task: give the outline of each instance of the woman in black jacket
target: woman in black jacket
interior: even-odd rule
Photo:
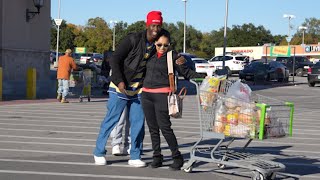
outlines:
[[[151,138],[153,151],[153,161],[150,166],[153,168],[162,167],[163,157],[161,153],[160,143],[160,137],[159,128],[167,142],[172,153],[173,162],[174,163],[170,165],[170,169],[174,170],[178,170],[182,167],[184,162],[183,157],[180,152],[178,148],[178,144],[174,133],[171,127],[171,123],[169,114],[168,110],[167,97],[169,92],[171,92],[169,85],[167,61],[167,54],[170,43],[170,35],[167,31],[163,31],[159,34],[159,38],[155,42],[157,53],[155,54],[148,60],[146,68],[146,75],[143,83],[142,96],[142,104],[145,115]],[[178,54],[173,51],[173,68],[186,78],[204,78],[205,76],[197,73],[188,68],[185,64],[179,65],[175,62],[178,58]]]

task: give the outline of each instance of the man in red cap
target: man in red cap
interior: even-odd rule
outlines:
[[[124,109],[127,107],[129,112],[131,142],[130,159],[128,162],[129,165],[135,167],[145,167],[146,163],[141,160],[142,146],[144,135],[144,119],[145,119],[140,100],[142,89],[143,78],[145,74],[146,64],[147,60],[155,53],[155,47],[154,43],[155,39],[161,30],[163,18],[161,11],[152,11],[148,13],[146,23],[146,30],[139,32],[130,34],[122,40],[110,59],[110,64],[112,70],[111,81],[109,88],[109,98],[107,107],[108,111],[104,119],[101,124],[100,131],[98,135],[94,152],[95,165],[105,165],[106,161],[105,156],[106,152],[105,147],[107,143],[107,140],[112,130],[117,124]]]

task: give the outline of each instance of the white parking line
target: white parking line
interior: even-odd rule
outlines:
[[[71,173],[66,173],[48,172],[42,172],[30,171],[4,170],[0,170],[0,173],[19,174],[23,174],[38,175],[55,176],[59,176],[76,177],[80,177],[95,178],[99,178],[118,179],[137,179],[148,180],[152,179],[167,180],[173,180],[175,179],[165,178],[154,177],[138,176],[130,176],[112,175],[105,175],[89,174]]]

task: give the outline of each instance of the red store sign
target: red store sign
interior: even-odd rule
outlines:
[[[251,49],[242,49],[238,50],[232,50],[232,53],[253,53],[253,50]]]

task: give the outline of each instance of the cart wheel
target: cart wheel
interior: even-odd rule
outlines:
[[[276,177],[276,173],[273,173],[269,174],[266,178],[266,180],[274,180]]]
[[[183,168],[184,172],[189,173],[191,173],[193,168],[192,166],[189,167],[184,169]]]
[[[222,164],[217,164],[218,168],[223,169],[227,168],[226,167],[226,165]]]
[[[83,98],[81,96],[79,99],[79,102],[83,102]]]
[[[89,98],[88,96],[88,102],[92,101],[91,100],[90,96]]]
[[[260,172],[256,171],[251,172],[253,173],[252,178],[252,180],[265,180],[264,176],[260,173]]]
[[[217,164],[218,168],[223,169],[227,168],[226,167],[226,165],[224,164]],[[228,157],[225,155],[224,155],[221,160],[224,161],[228,161]]]

